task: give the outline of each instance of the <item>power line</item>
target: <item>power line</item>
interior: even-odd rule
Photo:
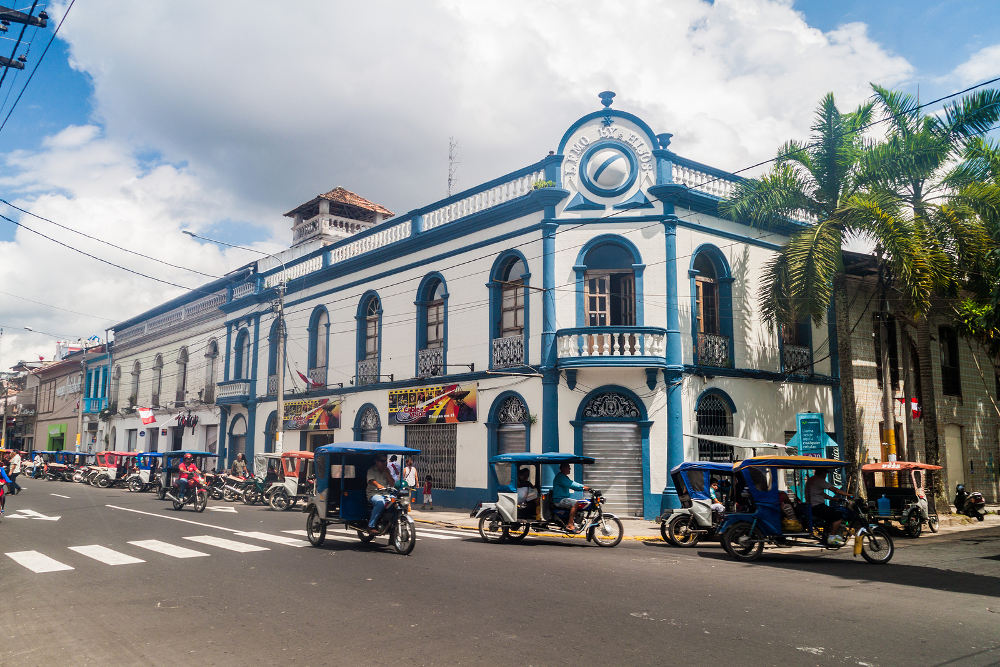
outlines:
[[[17,50],[20,45],[27,27],[27,22],[23,22],[19,35],[11,53],[9,60],[13,62],[15,58]],[[2,74],[0,74],[0,89],[2,89],[3,83],[6,77],[9,67],[5,66]],[[33,15],[38,2],[34,0],[28,14],[29,17]]]

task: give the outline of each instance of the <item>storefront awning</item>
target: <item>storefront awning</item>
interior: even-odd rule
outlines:
[[[787,445],[781,443],[762,441],[758,441],[741,437],[685,433],[684,436],[709,441],[727,446],[753,449],[764,448],[769,448],[788,449]]]

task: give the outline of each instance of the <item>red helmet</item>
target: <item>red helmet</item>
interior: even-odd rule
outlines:
[[[183,460],[186,461],[191,461],[193,458],[192,454],[188,453],[186,453],[185,455],[184,453]]]

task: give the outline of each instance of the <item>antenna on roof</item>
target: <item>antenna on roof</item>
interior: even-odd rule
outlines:
[[[457,143],[452,135],[449,139],[448,163],[447,196],[451,196],[454,186],[457,181],[456,175],[457,171],[457,165],[461,163],[457,159]]]

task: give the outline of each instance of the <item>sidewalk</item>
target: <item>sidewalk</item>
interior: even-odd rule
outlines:
[[[478,534],[478,519],[469,517],[469,510],[460,510],[449,508],[443,508],[431,510],[421,510],[411,507],[411,514],[416,522],[456,529],[468,530],[472,533]],[[1000,505],[988,505],[988,513],[983,523],[961,515],[947,514],[940,516],[939,535],[974,529],[1000,526]],[[659,524],[655,521],[622,518],[624,530],[624,539],[644,541],[652,540],[661,541]],[[566,535],[559,533],[533,533],[542,536],[566,539],[585,539],[584,535]],[[921,538],[931,537],[935,535],[924,527]]]

